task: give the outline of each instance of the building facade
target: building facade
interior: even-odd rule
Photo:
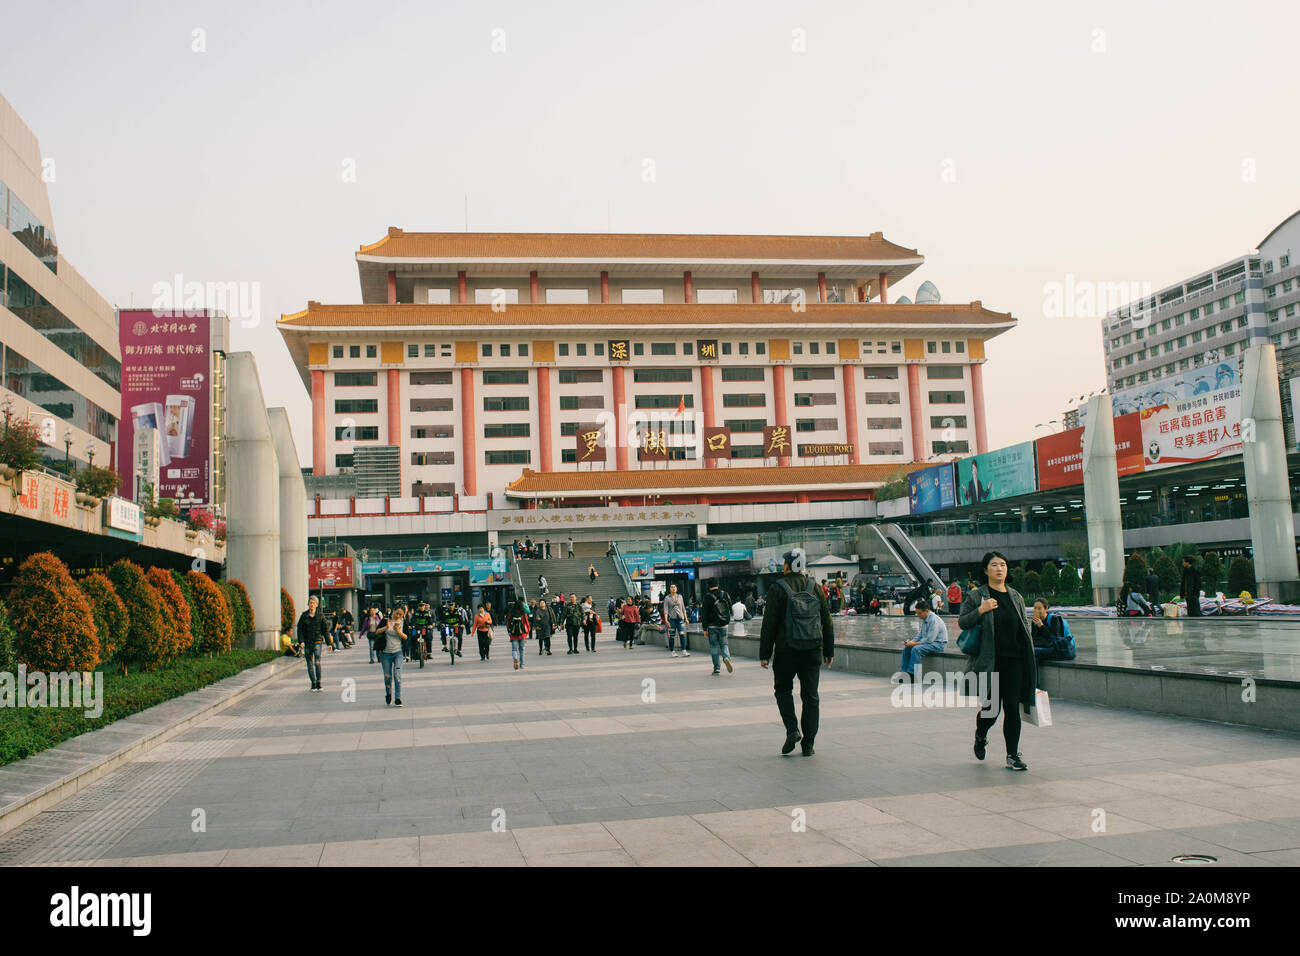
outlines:
[[[114,311],[59,253],[38,140],[5,99],[0,97],[0,238],[0,402],[15,416],[38,422],[48,462],[61,468],[65,461],[113,466],[117,463],[116,430],[120,412],[121,360]]]
[[[754,500],[786,485],[823,492],[801,469],[838,468],[852,480],[831,495],[859,494],[905,465],[986,450],[982,379],[986,340],[1016,325],[1013,317],[971,304],[888,304],[888,286],[920,267],[924,258],[875,234],[865,237],[700,236],[500,234],[410,234],[391,228],[387,237],[358,251],[362,305],[315,304],[278,324],[313,399],[313,476],[355,472],[360,494],[468,499],[472,507],[526,505],[550,494],[573,501],[625,499],[629,488],[658,484],[718,500]]]

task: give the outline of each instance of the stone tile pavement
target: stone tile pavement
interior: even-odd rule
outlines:
[[[733,675],[711,676],[707,653],[676,659],[652,645],[628,651],[603,638],[597,654],[535,656],[517,673],[499,642],[487,664],[470,655],[452,669],[440,655],[424,669],[404,667],[403,709],[384,706],[381,673],[360,648],[325,656],[325,694],[309,694],[305,671],[272,683],[0,838],[0,864],[221,866],[276,865],[904,865],[1107,866],[1166,865],[1176,853],[1206,853],[1231,866],[1282,866],[1300,863],[1300,739],[1293,735],[1057,701],[1052,728],[1025,727],[1022,745],[1029,773],[1006,772],[996,729],[983,764],[971,755],[973,710],[894,707],[886,678],[822,671],[822,726],[814,758],[778,755],[783,735],[772,696],[771,673],[743,659]]]

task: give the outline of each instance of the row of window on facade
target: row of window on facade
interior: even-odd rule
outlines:
[[[45,226],[4,182],[0,180],[0,227],[9,232],[46,266],[51,271],[57,273],[57,244],[53,230]]]
[[[1203,317],[1215,314],[1215,303],[1209,302],[1204,305],[1165,319],[1158,323],[1150,329],[1138,328],[1131,332],[1113,338],[1109,341],[1113,349],[1145,339],[1149,332],[1152,337],[1156,331],[1167,331]],[[1245,301],[1245,292],[1239,292],[1230,300],[1242,305]],[[1219,311],[1226,311],[1229,307],[1230,298],[1219,299]],[[1219,330],[1226,333],[1232,329],[1232,321],[1221,323]],[[1245,317],[1239,317],[1237,321],[1237,327],[1245,327],[1246,321]],[[1207,329],[1208,334],[1213,334],[1213,329]]]
[[[1111,366],[1115,369],[1151,358],[1185,348],[1189,345],[1216,338],[1220,333],[1227,334],[1233,330],[1233,323],[1226,322],[1216,326],[1211,326],[1165,342],[1152,345],[1149,350],[1145,349],[1113,360]],[[1236,320],[1236,328],[1243,329],[1247,326],[1247,318],[1243,316]],[[1289,308],[1288,315],[1294,315],[1295,310],[1293,306]],[[1224,348],[1232,348],[1231,343]]]
[[[500,306],[521,304],[521,289],[514,287],[478,288],[473,290],[474,304]],[[545,304],[590,304],[591,289],[582,287],[571,288],[554,287],[541,290]],[[694,304],[740,304],[742,291],[737,288],[696,288],[692,290]],[[804,288],[764,288],[761,293],[763,304],[806,304],[808,293]],[[624,288],[619,292],[621,304],[664,304],[664,288]],[[426,289],[426,304],[451,305],[453,291],[450,287]],[[852,302],[852,290],[833,285],[827,285],[827,302]],[[752,293],[746,289],[744,295],[748,301]]]
[[[530,343],[481,343],[481,357],[530,357]],[[766,342],[737,342],[723,341],[716,344],[721,356],[751,355],[760,356],[766,354]],[[605,357],[605,343],[562,343],[556,343],[558,356]],[[791,354],[796,355],[837,355],[837,341],[805,341],[791,341]],[[422,346],[407,343],[407,358],[452,358],[452,345],[445,343],[427,343]],[[695,342],[681,342],[650,342],[650,356],[695,355]],[[378,357],[378,346],[374,344],[361,345],[332,345],[332,356],[337,359],[344,358],[345,350],[348,358],[358,359],[362,357],[373,359]],[[964,340],[934,340],[926,342],[927,354],[965,354],[967,345]],[[896,341],[861,342],[862,354],[902,354],[902,342]],[[633,342],[633,356],[645,356],[645,342]]]

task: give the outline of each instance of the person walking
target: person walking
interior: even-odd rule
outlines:
[[[480,605],[473,622],[473,626],[477,637],[481,661],[489,661],[492,632],[494,624],[490,609],[490,604]]]
[[[819,727],[819,670],[823,663],[829,668],[833,660],[834,637],[833,624],[824,592],[806,577],[806,552],[800,547],[784,553],[782,577],[768,588],[760,641],[760,664],[766,670],[772,661],[776,701],[787,734],[781,752],[785,756],[802,740],[803,756],[815,754],[814,743]],[[796,676],[799,680],[802,703],[802,722],[797,718],[793,700],[793,683]]]
[[[522,600],[516,600],[512,606],[507,616],[507,629],[511,644],[512,661],[516,670],[524,668],[525,662],[525,643],[528,637],[528,619]]]
[[[946,647],[948,633],[947,628],[936,611],[922,603],[917,605],[916,616],[921,625],[915,639],[904,641],[900,671],[909,680],[915,680],[915,671],[923,656],[943,651]]]
[[[1153,605],[1159,605],[1160,584],[1160,580],[1153,567],[1148,573],[1145,580],[1146,592],[1146,599]]]
[[[376,659],[374,645],[372,638],[372,633],[375,621],[373,617],[371,608],[365,608],[362,613],[358,634],[359,639],[366,641],[370,651],[370,658],[369,663],[375,663]]]
[[[574,557],[574,538],[570,535],[567,539],[567,557],[571,559]]]
[[[587,571],[590,582],[594,583],[598,575],[593,563],[589,563]]]
[[[729,674],[733,672],[733,666],[729,654],[727,628],[733,613],[729,595],[721,588],[717,579],[711,579],[703,603],[701,621],[706,631],[713,668],[711,676],[720,676],[720,662],[725,664]]]
[[[625,649],[631,649],[635,640],[637,626],[642,622],[637,603],[631,599],[627,599],[621,604],[617,636],[618,640],[624,645]]]
[[[1018,771],[1028,770],[1019,751],[1021,727],[1021,708],[1033,708],[1037,686],[1037,668],[1022,595],[1008,585],[1009,562],[1000,552],[990,551],[983,556],[981,567],[986,583],[967,592],[957,623],[964,630],[979,628],[980,637],[978,651],[970,660],[968,667],[983,683],[981,708],[976,718],[974,753],[979,761],[985,758],[988,731],[1002,715],[1007,769]]]
[[[948,613],[955,615],[960,613],[960,609],[963,598],[963,591],[961,585],[954,579],[947,589]]]
[[[568,643],[568,654],[578,654],[577,637],[583,618],[581,607],[578,605],[576,592],[570,594],[568,603],[563,607],[564,621]]]
[[[544,600],[549,590],[549,584],[544,574],[539,574],[537,579],[539,594],[539,599]]]
[[[1183,555],[1182,560],[1182,578],[1180,590],[1180,595],[1186,602],[1188,616],[1201,616],[1201,576],[1191,555]]]
[[[320,609],[318,596],[312,595],[308,601],[308,606],[297,621],[297,634],[307,665],[311,692],[321,692],[321,665],[323,645],[331,640],[330,625],[324,613]]]
[[[582,606],[582,627],[584,642],[584,649],[592,653],[596,652],[595,637],[599,623],[599,616],[592,603],[592,599],[589,595]]]
[[[679,656],[675,648],[674,639],[679,638],[682,648],[682,656],[689,657],[689,653],[686,649],[686,639],[685,634],[686,612],[685,605],[676,584],[670,584],[669,593],[665,598],[663,604],[663,613],[667,627],[667,641],[668,649],[673,657]]]
[[[539,656],[543,654],[551,656],[551,639],[555,624],[551,609],[547,603],[539,600],[532,609],[531,630],[538,642]]]
[[[398,707],[402,707],[401,690],[401,666],[403,662],[403,647],[407,641],[404,632],[404,611],[400,608],[393,612],[393,617],[379,631],[386,637],[380,657],[384,678],[386,705],[393,704]]]
[[[617,607],[617,602],[615,598],[611,596],[608,601],[607,606],[608,616],[610,625],[614,626],[616,622],[615,618]]]

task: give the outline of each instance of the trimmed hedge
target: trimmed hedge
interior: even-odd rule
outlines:
[[[0,708],[0,765],[25,758],[83,733],[101,728],[111,723],[281,656],[279,652],[266,650],[237,650],[211,659],[188,658],[167,664],[152,672],[123,675],[107,673],[104,680],[103,714],[95,719],[87,718],[83,710],[63,708]]]
[[[169,642],[166,659],[175,659],[189,650],[193,641],[190,610],[183,594],[166,568],[150,567],[146,573],[146,578],[149,583],[158,593],[161,600],[163,617],[169,624]]]
[[[293,633],[296,621],[295,607],[292,599],[285,588],[281,588],[281,618],[280,633]]]
[[[248,632],[248,624],[242,601],[230,582],[224,581],[218,584],[232,622],[232,642],[239,642]]]
[[[8,602],[8,609],[15,636],[15,656],[32,670],[73,672],[92,670],[99,664],[100,644],[91,606],[62,561],[47,551],[32,555],[19,567]]]
[[[196,636],[194,653],[210,655],[226,653],[231,649],[233,627],[230,609],[219,586],[204,573],[192,570],[184,575],[194,600],[193,618]]]
[[[78,584],[91,607],[100,643],[100,661],[109,661],[126,642],[130,622],[126,607],[118,596],[111,581],[104,574],[96,572],[84,577]]]
[[[237,641],[249,637],[255,629],[255,616],[248,593],[244,585],[239,580],[235,579],[224,583],[223,587],[226,591],[227,597],[233,608],[236,602],[240,608],[236,619],[238,623],[232,639]]]
[[[197,653],[196,648],[204,643],[202,633],[202,621],[195,613],[195,602],[191,587],[183,572],[173,569],[169,573],[173,581],[183,596],[190,615],[190,631],[192,639],[190,646],[186,649],[190,653]]]
[[[108,568],[107,575],[128,613],[129,625],[126,639],[118,650],[117,660],[124,674],[132,667],[147,671],[156,667],[168,657],[170,639],[167,633],[171,625],[164,620],[163,611],[158,593],[149,583],[140,567],[127,559],[121,559]]]
[[[14,654],[14,634],[9,622],[8,613],[4,603],[0,600],[0,671],[14,671],[17,663]]]

